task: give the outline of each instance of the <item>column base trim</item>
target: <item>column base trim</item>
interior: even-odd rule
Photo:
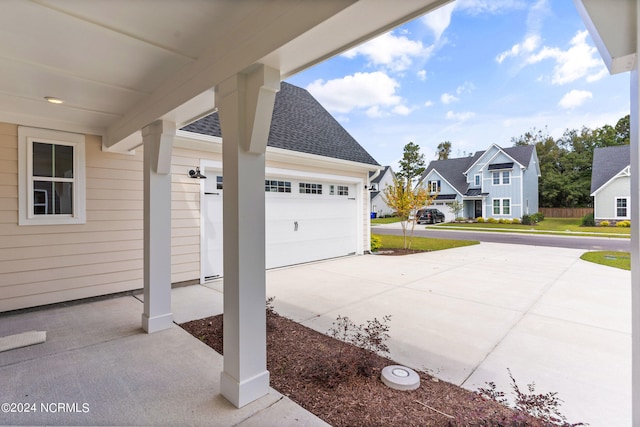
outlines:
[[[173,325],[173,320],[172,313],[170,313],[158,316],[149,317],[147,314],[143,313],[142,316],[142,328],[148,333],[152,333],[163,330],[171,328]]]
[[[270,376],[269,372],[265,370],[264,372],[246,380],[239,382],[224,371],[221,374],[220,390],[222,395],[235,406],[240,408],[268,394],[270,389],[269,386],[269,380]]]

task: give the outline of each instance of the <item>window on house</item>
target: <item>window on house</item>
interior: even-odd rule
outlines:
[[[511,171],[504,171],[500,172],[492,172],[492,179],[493,185],[506,185],[510,184],[510,179]]]
[[[493,211],[493,215],[511,215],[510,208],[510,199],[504,198],[506,199],[493,199],[492,204]]]
[[[433,181],[429,181],[428,185],[430,194],[431,193],[435,193],[441,190],[441,181],[439,180],[435,180]]]
[[[221,176],[216,176],[216,189],[221,190],[223,189],[223,177]]]
[[[629,218],[628,211],[629,199],[625,197],[621,197],[623,198],[616,198],[616,217],[619,218]]]
[[[291,182],[287,181],[269,180],[265,180],[265,192],[291,193]]]
[[[331,195],[335,195],[335,186],[333,185],[329,185],[329,194]]]
[[[24,127],[18,128],[19,149],[19,225],[65,224],[80,224],[86,222],[84,169],[85,165],[84,146],[84,135]]]
[[[481,185],[481,176],[480,174],[476,174],[474,177],[474,184],[476,187],[480,187]]]
[[[349,190],[348,186],[342,186],[338,185],[338,195],[341,196],[348,196],[349,194]]]
[[[299,192],[302,194],[322,194],[322,184],[309,183],[305,183],[301,182],[300,184],[299,182]]]

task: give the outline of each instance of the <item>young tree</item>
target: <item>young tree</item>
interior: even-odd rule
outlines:
[[[385,203],[391,208],[396,211],[401,220],[401,225],[403,233],[403,241],[404,249],[410,249],[416,221],[414,220],[409,221],[410,215],[417,210],[432,203],[437,194],[430,196],[425,188],[419,186],[413,190],[407,186],[405,182],[401,179],[394,176],[393,185],[385,187],[382,192]],[[407,241],[407,230],[409,226],[409,222],[411,222],[410,235]]]
[[[420,154],[420,147],[416,144],[410,141],[404,148],[403,157],[399,162],[399,171],[396,175],[405,181],[409,190],[413,188],[413,181],[423,173],[425,169],[425,165],[424,154]]]
[[[449,209],[454,216],[455,220],[459,217],[459,213],[463,208],[463,202],[457,199],[450,203],[449,205]]]
[[[441,142],[437,147],[437,153],[436,151],[437,159],[438,160],[444,160],[449,159],[449,157],[451,153],[451,142],[449,141],[443,141],[445,142]]]

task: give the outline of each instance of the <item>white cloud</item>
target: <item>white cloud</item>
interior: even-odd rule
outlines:
[[[440,98],[441,102],[446,105],[450,104],[459,100],[459,98],[454,95],[447,93],[443,93]]]
[[[443,34],[450,24],[451,20],[451,14],[456,6],[456,2],[451,2],[423,16],[422,21],[433,33],[437,43],[439,41]]]
[[[474,117],[476,113],[472,112],[464,112],[456,113],[452,111],[447,111],[445,118],[449,120],[453,120],[461,122],[466,121]]]
[[[381,71],[369,73],[357,73],[340,78],[326,81],[319,79],[309,84],[306,88],[329,112],[346,114],[359,109],[364,110],[369,117],[381,117],[391,113],[405,115],[411,112],[411,108],[405,106],[403,98],[396,93],[400,85],[397,81]]]
[[[410,114],[413,110],[412,108],[408,107],[405,105],[400,104],[394,107],[393,106],[392,112],[396,114],[405,116]]]
[[[431,101],[429,100],[425,102],[424,105],[426,107],[430,107],[434,105],[435,104]]]
[[[464,83],[456,88],[456,94],[459,95],[466,93],[470,93],[475,89],[475,85],[471,82],[465,81]]]
[[[494,14],[507,12],[507,11],[526,8],[527,4],[525,1],[521,0],[456,0],[456,8],[462,10],[472,15],[476,15],[484,13]]]
[[[543,47],[537,54],[533,55],[527,59],[528,63],[533,64],[546,59],[552,59],[556,61],[553,71],[551,83],[560,85],[574,81],[584,77],[589,81],[594,81],[604,76],[603,71],[604,65],[602,61],[599,57],[596,48],[587,44],[586,39],[588,32],[585,30],[577,32],[570,42],[570,46],[568,50],[564,51],[558,48]]]
[[[422,81],[425,81],[427,77],[427,73],[426,70],[421,70],[417,72],[417,74],[418,78]]]
[[[517,57],[522,54],[531,53],[537,49],[541,41],[540,36],[533,34],[528,36],[524,39],[522,43],[517,43],[510,49],[501,53],[496,57],[496,61],[501,64],[504,60],[510,57]]]
[[[359,55],[364,56],[371,65],[385,67],[390,70],[396,72],[406,70],[413,62],[413,58],[420,57],[428,57],[432,51],[434,47],[424,47],[420,40],[411,40],[404,35],[396,36],[391,32],[382,35],[361,45],[347,51],[341,55],[348,58],[354,58]]]
[[[567,109],[572,109],[581,105],[593,97],[592,93],[588,91],[580,90],[572,90],[564,95],[558,104],[561,107]]]

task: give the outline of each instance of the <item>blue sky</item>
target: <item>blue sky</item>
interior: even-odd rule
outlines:
[[[493,143],[506,147],[512,146],[511,140],[534,128],[548,131],[554,137],[560,137],[565,129],[595,128],[606,124],[615,125],[618,119],[629,113],[629,74],[609,75],[571,0],[456,0],[456,1],[286,80],[291,83],[307,89],[380,164],[396,167],[405,144],[412,141],[420,146],[427,162],[434,159],[437,145],[444,141],[452,142],[452,158],[485,149]]]

